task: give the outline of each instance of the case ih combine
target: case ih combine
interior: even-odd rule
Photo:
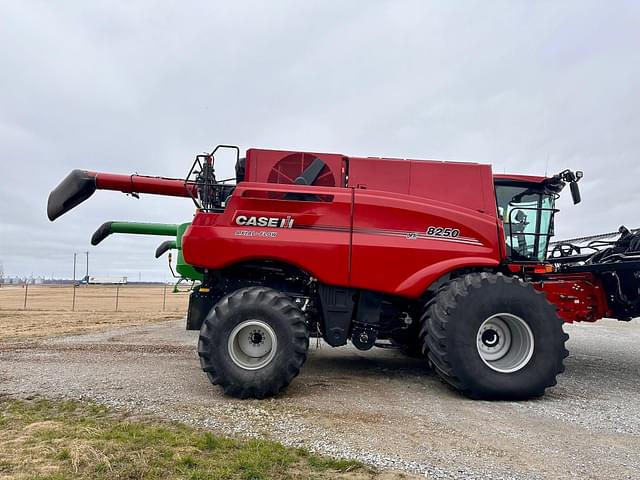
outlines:
[[[201,365],[211,381],[231,396],[263,398],[283,390],[298,373],[306,358],[310,337],[321,337],[332,347],[350,342],[363,351],[375,346],[400,348],[424,354],[444,381],[472,398],[527,398],[542,395],[562,371],[567,337],[562,328],[563,322],[592,321],[605,317],[627,320],[639,315],[640,234],[623,231],[620,240],[593,253],[583,253],[578,246],[564,245],[546,260],[556,212],[554,202],[567,182],[575,203],[581,201],[577,183],[583,174],[566,171],[549,178],[517,175],[493,175],[489,165],[432,161],[348,157],[344,155],[251,149],[241,159],[238,147],[220,145],[210,154],[197,156],[186,180],[74,170],[49,196],[48,217],[53,220],[87,199],[98,189],[192,198],[197,211],[176,245],[181,246],[185,264],[202,277],[202,285],[191,294],[186,328],[200,331],[198,349]],[[214,174],[215,154],[226,147],[235,150],[236,179],[219,181]],[[99,236],[127,228],[112,223]]]

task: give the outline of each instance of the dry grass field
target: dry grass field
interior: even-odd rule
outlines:
[[[258,439],[244,440],[225,437],[174,422],[169,422],[137,414],[133,415],[111,410],[98,404],[44,399],[24,401],[0,398],[0,479],[28,479],[55,480],[78,479],[145,479],[152,480],[171,479],[290,480],[302,478],[324,480],[340,478],[349,480],[409,478],[403,475],[380,474],[356,461],[321,457],[301,448],[288,448],[272,441]]]
[[[173,293],[171,285],[166,288],[166,294],[163,286],[101,285],[82,286],[75,289],[75,306],[73,307],[73,286],[64,286],[30,285],[27,291],[27,303],[24,309],[25,286],[1,286],[0,291],[0,340],[28,340],[29,338],[104,330],[116,326],[141,325],[147,323],[182,318],[186,313],[188,301],[188,292]]]

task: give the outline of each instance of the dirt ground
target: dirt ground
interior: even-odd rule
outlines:
[[[199,367],[196,349],[197,333],[184,331],[184,319],[129,327],[107,325],[108,331],[23,342],[0,341],[0,394],[20,398],[36,395],[93,400],[108,405],[177,420],[225,434],[268,438],[333,456],[355,458],[384,469],[408,472],[429,478],[556,479],[640,479],[640,354],[640,321],[568,325],[570,355],[566,360],[567,370],[542,399],[522,402],[492,402],[467,400],[440,382],[421,360],[409,359],[395,351],[375,349],[363,353],[351,347],[333,349],[313,341],[308,360],[299,376],[286,391],[274,399],[241,401],[223,396],[219,388],[211,385]],[[121,323],[143,321],[163,316],[148,312],[149,318],[139,313]],[[40,318],[48,327],[58,314],[43,312]]]
[[[72,286],[60,286],[30,285],[26,290],[24,286],[4,286],[0,289],[0,340],[16,340],[58,335],[96,331],[122,326],[142,325],[147,323],[173,319],[183,318],[188,305],[188,292],[173,293],[170,285],[165,290],[163,286],[141,286],[125,285],[117,287],[112,285],[82,286],[75,289],[75,307],[73,303],[74,290]],[[24,308],[25,292],[27,296],[27,309]]]

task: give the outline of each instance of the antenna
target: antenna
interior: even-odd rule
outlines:
[[[548,168],[549,164],[550,154],[548,153],[546,162],[545,171],[545,177],[549,176],[548,175]]]

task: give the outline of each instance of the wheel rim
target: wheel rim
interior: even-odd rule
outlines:
[[[500,313],[487,318],[479,328],[477,336],[477,350],[484,363],[493,370],[502,373],[512,373],[525,367],[532,357],[534,349],[534,337],[528,324],[521,318],[515,315],[507,313]]]
[[[277,338],[272,328],[265,322],[258,320],[247,320],[237,325],[232,331],[228,340],[228,352],[233,362],[238,366],[246,370],[256,370],[264,367],[274,358],[277,348]]]

